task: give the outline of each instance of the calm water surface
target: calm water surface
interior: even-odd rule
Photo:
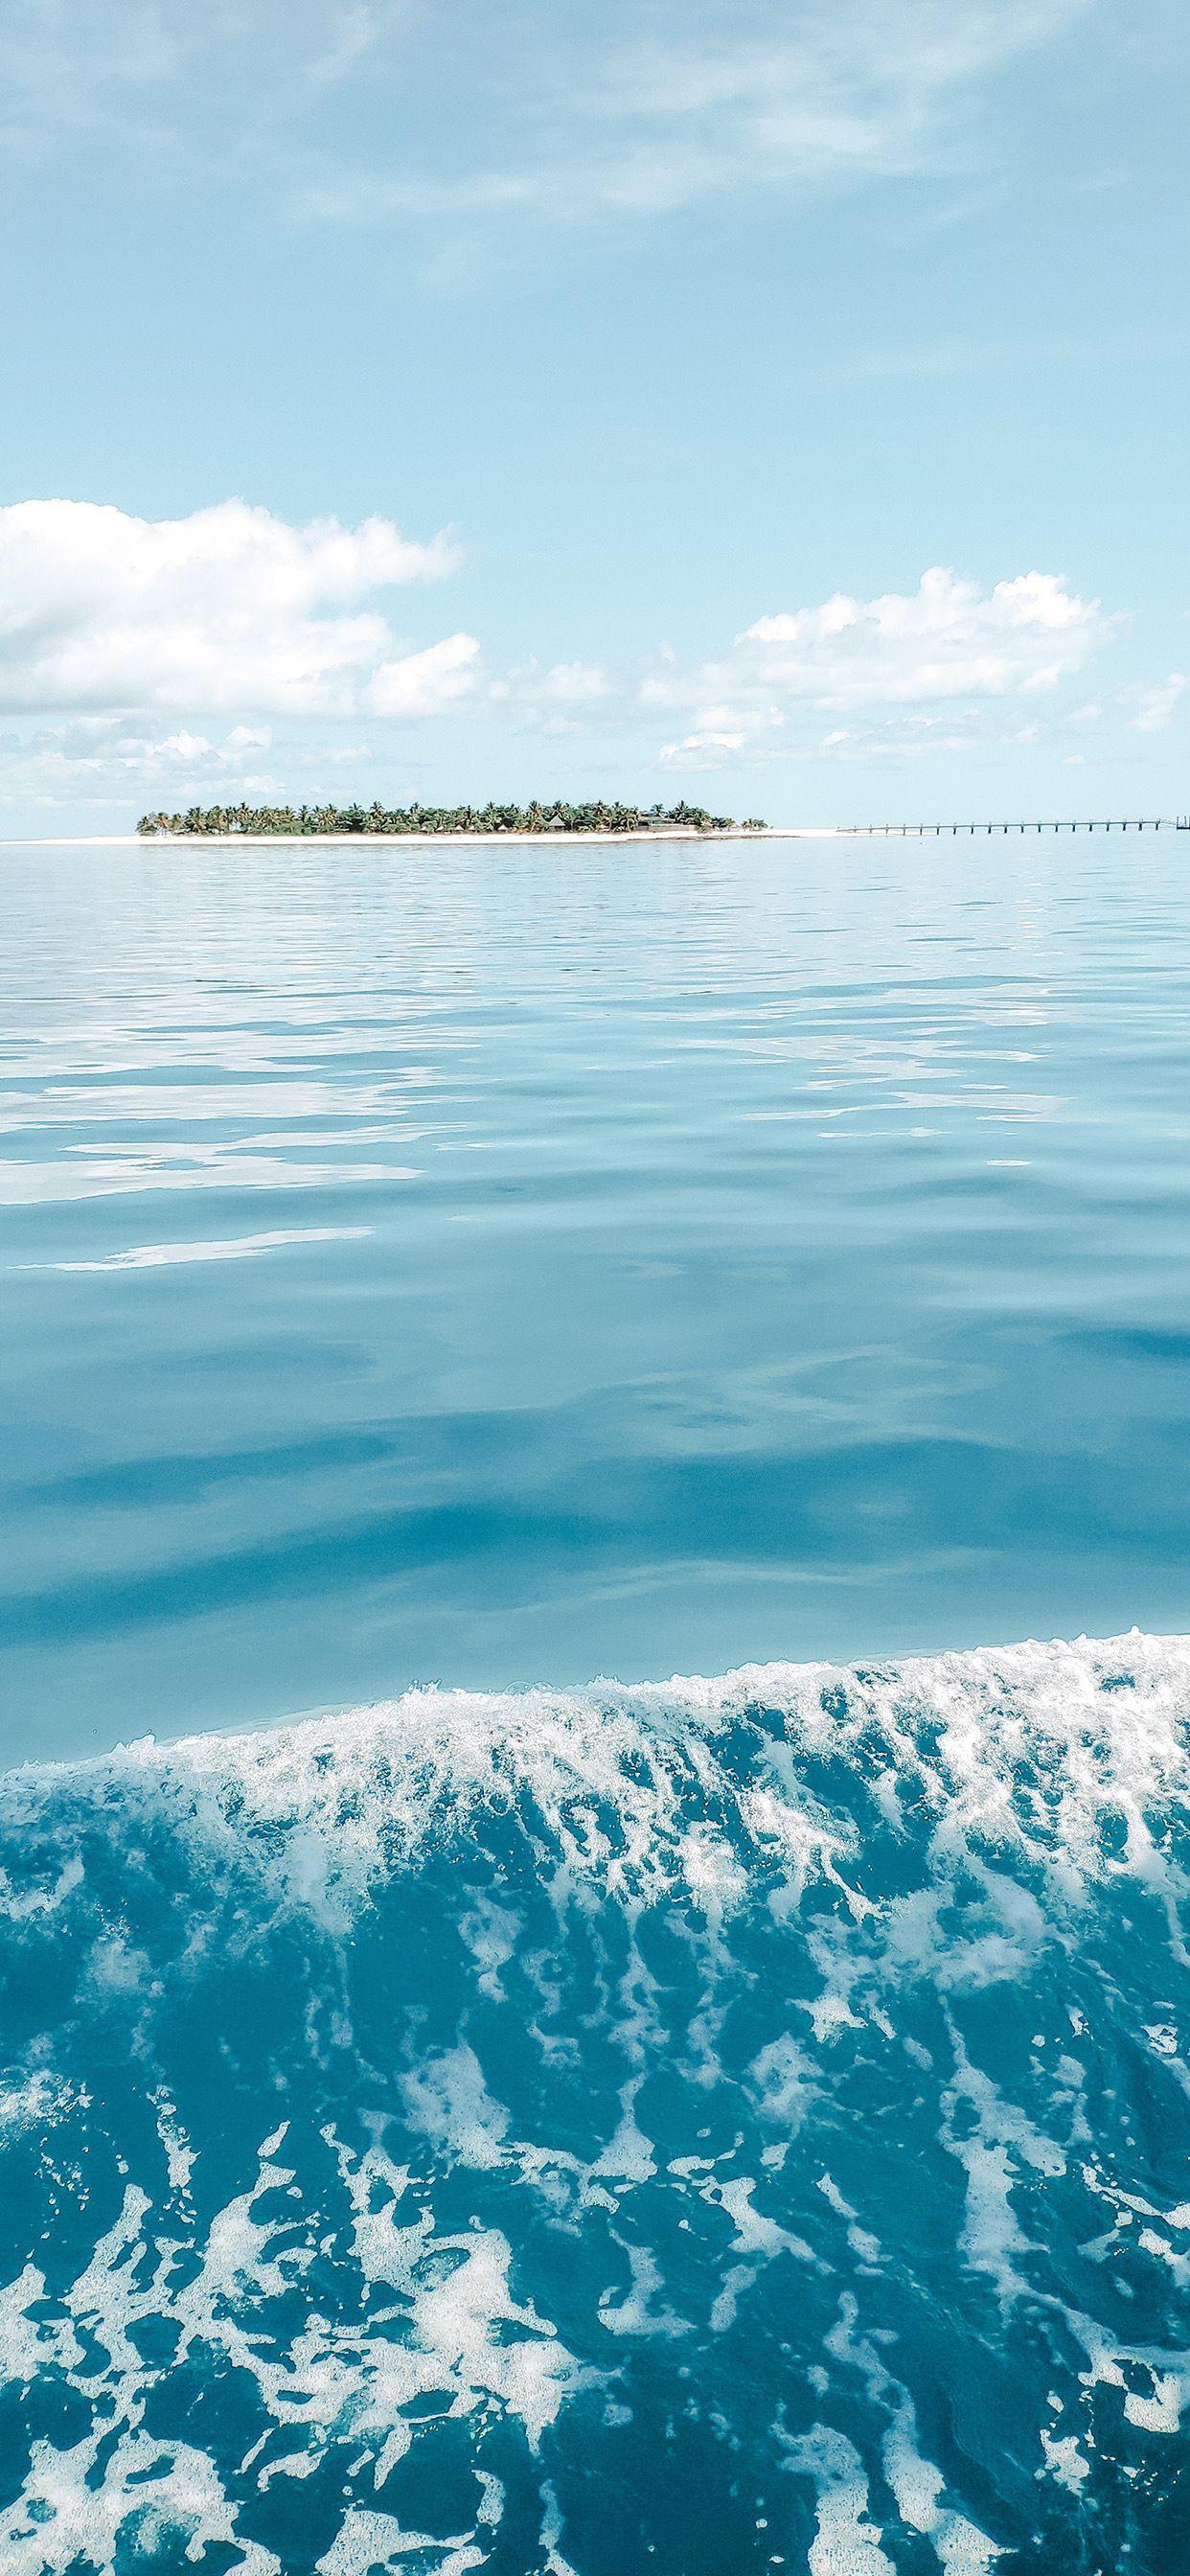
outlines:
[[[0,2565],[8,2576],[172,2576],[191,2563],[252,2576],[639,2576],[1182,2576],[1190,2565],[1186,1977],[1190,1642],[1185,1568],[1189,1197],[1184,844],[1109,843],[10,851],[5,860],[5,1402],[0,1523],[6,1754],[101,1751],[0,1776]],[[603,1672],[638,1678],[571,1691],[472,1688]],[[469,1687],[340,1712],[427,1675]],[[789,1658],[721,1682],[639,1677]],[[1097,1645],[995,1641],[1136,1624]],[[334,1703],[295,1727],[233,1725]]]
[[[429,1676],[467,1685],[723,1669],[735,1663],[1190,1624],[1185,1560],[1190,1218],[1186,841],[1118,836],[1070,840],[477,849],[10,847],[0,854],[3,1269],[0,1617],[5,1647],[2,1759],[366,1699]]]

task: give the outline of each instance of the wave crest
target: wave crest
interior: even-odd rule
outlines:
[[[435,1691],[266,1734],[127,1746],[98,1762],[10,1773],[0,1788],[4,1980],[0,2007],[0,2376],[0,2553],[17,2576],[173,2567],[212,2548],[249,2576],[364,2576],[372,2567],[513,2576],[703,2576],[811,2565],[976,2576],[1003,2557],[1075,2576],[1089,2565],[1177,2563],[1177,2505],[1166,2461],[1189,2394],[1190,2205],[1182,2196],[1190,2084],[1183,2058],[1190,1641],[1026,1645],[863,1668],[751,1667],[721,1680],[489,1696]]]

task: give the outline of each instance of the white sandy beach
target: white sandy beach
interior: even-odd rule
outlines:
[[[415,846],[443,843],[458,845],[537,843],[564,844],[614,844],[668,840],[706,843],[837,837],[845,826],[782,826],[702,832],[685,825],[654,830],[596,831],[405,833],[214,834],[101,834],[85,836],[42,835],[11,838],[4,847],[39,846],[51,839],[56,847],[228,845],[238,847],[269,846],[288,841],[327,845],[369,843],[378,845]]]

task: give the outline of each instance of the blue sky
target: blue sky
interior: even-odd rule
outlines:
[[[794,821],[1016,812],[1167,813],[1190,805],[1190,593],[1184,460],[1188,386],[1185,8],[1114,0],[601,0],[601,6],[309,0],[7,0],[0,24],[0,828],[10,833],[125,829],[143,807],[231,797],[694,796],[718,809]]]

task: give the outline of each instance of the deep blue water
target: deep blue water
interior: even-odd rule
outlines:
[[[0,1459],[0,2570],[8,2576],[867,2576],[1181,2576],[1190,2562],[1190,1952],[1190,1636],[1185,1553],[1190,1025],[1182,843],[1165,841],[499,850],[7,851],[2,858],[4,1428]]]
[[[96,1748],[127,1732],[263,1720],[434,1679],[477,1685],[723,1670],[743,1660],[956,1646],[1022,1635],[1187,1626],[1185,1434],[1190,1393],[1190,961],[1186,840],[1156,838],[505,849],[5,850],[0,981],[4,1201],[0,1592],[8,1687],[1,1754]]]

